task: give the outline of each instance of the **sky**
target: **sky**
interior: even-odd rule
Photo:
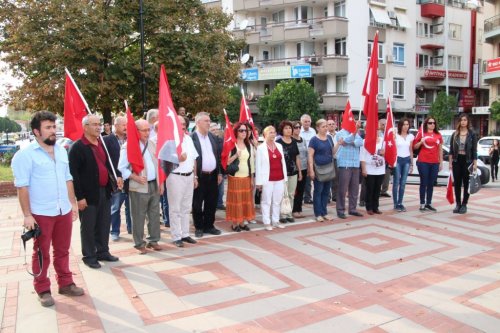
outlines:
[[[7,112],[7,105],[3,104],[2,99],[3,98],[7,95],[8,89],[9,84],[12,85],[18,86],[21,82],[13,77],[11,73],[8,69],[6,63],[0,60],[0,116],[5,116]]]

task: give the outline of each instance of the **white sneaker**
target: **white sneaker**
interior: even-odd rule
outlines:
[[[333,220],[333,216],[329,215],[325,215],[324,217],[323,215],[324,220],[328,221]]]
[[[324,222],[324,218],[322,216],[318,216],[317,218],[316,216],[316,221],[319,222]]]
[[[279,223],[275,223],[274,225],[273,223],[273,226],[278,228],[283,229],[285,228],[285,226]]]
[[[251,220],[249,221],[248,222],[248,223],[253,224],[257,224],[257,221],[255,220]]]
[[[274,230],[273,229],[273,227],[272,226],[269,226],[265,227],[265,230],[270,231]]]

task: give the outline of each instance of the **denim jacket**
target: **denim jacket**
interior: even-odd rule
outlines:
[[[465,151],[466,161],[468,164],[474,162],[472,161],[477,160],[477,137],[475,133],[471,130],[469,130],[465,142]],[[460,140],[459,136],[456,136],[456,132],[452,134],[450,142],[450,154],[452,157],[453,162],[457,162]]]

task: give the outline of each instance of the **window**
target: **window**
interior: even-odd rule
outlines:
[[[378,47],[379,47],[378,51],[378,55],[379,63],[384,63],[384,47],[383,49],[384,44],[379,42]],[[372,51],[373,41],[369,41],[368,44],[368,59],[369,61]]]
[[[394,78],[393,81],[393,98],[396,99],[404,99],[404,79],[400,78]]]
[[[273,59],[281,59],[285,58],[284,51],[285,48],[284,45],[277,45],[272,48],[272,53]]]
[[[263,56],[263,59],[261,59],[265,61],[269,60],[269,51],[266,50],[262,52]]]
[[[430,59],[431,59],[429,55],[425,54],[417,54],[417,68],[426,68],[431,66]]]
[[[343,38],[339,38],[335,39],[335,55],[340,55],[345,56],[346,54],[346,39],[345,37]]]
[[[345,0],[340,0],[342,1],[335,1],[334,4],[334,16],[339,17],[346,17],[346,7]]]
[[[336,92],[339,93],[347,93],[347,76],[345,75],[341,76],[336,76]]]
[[[328,7],[324,7],[323,12],[325,18],[329,17],[328,16]]]
[[[404,44],[396,43],[394,43],[393,46],[393,51],[392,56],[393,54],[393,60],[395,64],[400,65],[404,65],[405,63],[405,49]]]
[[[448,35],[450,39],[461,39],[461,25],[453,24],[450,23],[449,26],[449,30]]]
[[[420,37],[430,37],[430,33],[429,24],[427,23],[421,22],[417,22],[417,36]]]
[[[283,23],[285,20],[285,14],[284,10],[282,10],[278,12],[272,14],[272,19],[274,23]]]
[[[325,42],[323,44],[323,55],[328,55],[328,44],[329,43]]]
[[[451,55],[449,55],[448,58],[448,69],[451,70],[461,70],[462,68],[461,63],[462,61],[461,56]]]
[[[312,14],[312,7],[303,6],[299,6],[294,8],[295,20],[297,24],[302,23],[306,24],[308,23],[308,19],[311,20],[313,15]]]
[[[385,96],[385,80],[383,79],[379,79],[378,82],[378,97],[380,98],[384,98]]]

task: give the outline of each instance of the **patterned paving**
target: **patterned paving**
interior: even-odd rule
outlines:
[[[19,242],[19,209],[14,198],[0,200],[0,319],[2,332],[117,332],[412,332],[500,332],[500,326],[500,199],[500,189],[495,183],[487,186],[471,198],[468,215],[451,214],[452,207],[445,202],[443,187],[435,191],[435,203],[439,213],[418,212],[417,187],[407,186],[406,213],[392,212],[392,199],[383,199],[380,206],[384,214],[324,223],[313,222],[310,206],[306,206],[306,218],[282,230],[264,231],[261,224],[251,225],[252,232],[231,233],[222,212],[218,212],[217,226],[225,231],[221,237],[204,237],[198,244],[179,249],[169,244],[168,229],[163,230],[164,251],[139,255],[133,250],[130,235],[124,235],[120,241],[111,244],[112,252],[121,258],[117,263],[105,263],[100,270],[92,270],[80,263],[78,221],[74,227],[71,263],[76,282],[85,288],[88,295],[75,299],[60,296],[53,290],[57,305],[49,310],[40,307],[32,290],[31,280],[24,270],[24,255]]]

